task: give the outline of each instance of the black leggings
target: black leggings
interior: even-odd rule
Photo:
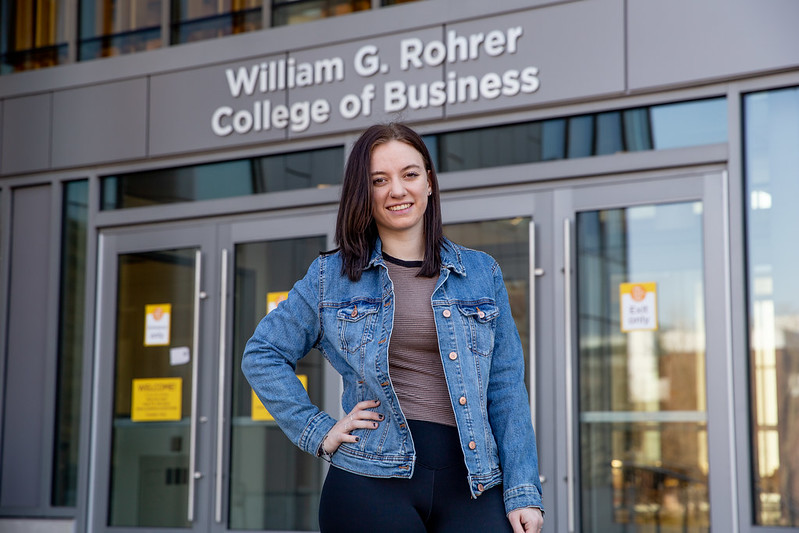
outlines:
[[[428,422],[410,420],[409,425],[417,452],[415,470],[411,479],[393,478],[374,478],[351,473],[334,467],[330,468],[322,490],[319,514],[320,532],[325,533],[430,533],[469,532],[474,531],[511,532],[512,528],[505,514],[501,485],[489,489],[476,499],[472,499],[468,485],[467,474],[456,428]]]

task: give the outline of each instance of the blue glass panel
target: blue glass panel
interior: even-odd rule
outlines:
[[[622,131],[621,112],[614,111],[614,112],[601,113],[597,115],[596,151],[594,155],[601,155],[612,154],[624,151],[624,145]]]
[[[799,218],[796,202],[799,197],[799,87],[749,94],[744,99],[744,146],[747,217],[747,255],[751,406],[751,426],[753,518],[754,524],[768,526],[799,526],[799,491],[796,484],[799,477],[799,416],[799,277],[796,272],[799,254],[795,236]]]
[[[51,504],[57,507],[76,507],[80,440],[82,355],[84,348],[84,322],[86,275],[86,255],[89,187],[87,179],[66,183],[64,187],[62,210],[62,235],[59,319],[56,389],[55,440],[53,451],[52,487]]]
[[[723,143],[727,141],[727,109],[726,100],[722,98],[655,106],[651,108],[652,133],[654,142],[654,148],[658,150],[718,143]]]
[[[161,169],[104,177],[101,183],[101,209],[105,210],[226,198],[270,192],[328,186],[340,184],[343,176],[344,155],[342,146],[294,153],[265,156],[260,158],[246,159],[167,169]]]
[[[543,121],[542,126],[541,155],[541,161],[564,159],[566,156],[566,119],[555,119]]]
[[[568,120],[568,133],[567,158],[587,157],[593,155],[594,133],[594,115],[585,115],[583,116],[573,117]]]

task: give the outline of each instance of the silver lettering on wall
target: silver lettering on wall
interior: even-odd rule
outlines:
[[[321,88],[346,82],[345,57],[335,56],[309,61],[299,61],[292,56],[224,69],[224,75],[231,99],[248,100],[238,105],[231,103],[217,107],[211,115],[211,127],[214,134],[221,137],[233,134],[243,135],[266,131],[287,129],[295,133],[305,132],[315,124],[325,124],[336,112],[341,119],[352,120],[358,117],[370,117],[373,111],[388,113],[419,110],[535,93],[540,87],[539,68],[532,65],[522,65],[497,72],[489,70],[481,74],[458,75],[458,64],[490,65],[493,58],[516,54],[524,33],[522,26],[514,26],[506,29],[460,35],[454,30],[447,30],[445,40],[430,39],[426,41],[418,37],[401,38],[398,43],[398,62],[385,61],[377,44],[370,43],[360,46],[351,57],[352,72],[363,79],[381,77],[363,85],[360,90],[345,95],[331,102],[328,98],[313,98],[290,103],[274,102],[267,97],[279,92],[281,101],[294,90]],[[410,82],[406,73],[426,70],[441,78],[423,82]],[[398,77],[388,79],[393,66]]]

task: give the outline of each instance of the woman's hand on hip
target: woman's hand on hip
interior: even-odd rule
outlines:
[[[383,415],[372,410],[381,404],[378,399],[359,402],[348,415],[344,417],[336,423],[326,435],[322,445],[325,454],[332,455],[342,443],[346,442],[357,443],[360,438],[350,433],[357,429],[376,429],[380,421],[384,419]]]
[[[508,515],[514,533],[541,533],[543,526],[543,514],[539,508],[530,507],[512,510]]]

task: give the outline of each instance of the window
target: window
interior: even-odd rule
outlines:
[[[371,0],[273,0],[272,15],[272,26],[279,26],[295,24],[331,17],[347,14],[358,11],[371,9]]]
[[[726,100],[722,97],[706,100],[653,106],[500,126],[428,136],[425,140],[433,153],[437,153],[435,164],[437,169],[442,172],[604,155],[645,150],[657,150],[727,142]]]
[[[171,18],[172,22],[171,28],[172,34],[170,41],[174,44],[214,38],[261,29],[262,25],[262,0],[172,0]]]
[[[162,47],[161,23],[162,13],[162,0],[81,0],[80,5],[80,38],[78,55],[80,60],[119,55]]]
[[[86,253],[88,210],[88,180],[79,180],[65,184],[63,196],[59,326],[55,427],[53,460],[52,505],[56,507],[75,507],[77,498],[77,487],[80,426],[82,357],[84,345],[83,329],[84,325]]]
[[[104,210],[206,200],[297,189],[318,188],[340,184],[343,176],[344,154],[342,146],[322,149],[192,166],[141,172],[104,177],[101,184],[102,206]]]
[[[65,18],[64,13],[66,0],[0,0],[0,74],[52,66],[67,62],[68,48],[65,37]]]
[[[215,38],[262,29],[265,18],[264,9],[270,9],[272,26],[295,24],[385,6],[414,2],[420,0],[0,0],[0,74],[53,66],[71,62],[70,46],[76,46],[78,60],[88,60],[156,49],[165,46]],[[76,28],[66,26],[69,20],[77,21]]]
[[[747,258],[747,278],[749,334],[752,469],[754,524],[770,526],[799,526],[799,381],[799,286],[795,268],[799,261],[799,250],[795,245],[795,229],[799,224],[799,214],[795,206],[799,190],[796,170],[799,166],[799,87],[749,94],[744,98],[744,137]]]

